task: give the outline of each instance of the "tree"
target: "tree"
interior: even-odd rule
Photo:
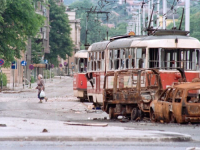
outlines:
[[[70,36],[71,29],[69,23],[68,16],[65,12],[66,8],[64,5],[58,6],[55,2],[54,0],[49,0],[50,5],[50,24],[51,26],[50,35],[49,39],[51,48],[50,53],[45,55],[45,58],[49,60],[49,62],[57,66],[58,64],[58,59],[57,61],[58,56],[62,58],[62,59],[66,59],[66,55],[71,56],[71,52],[73,51],[73,44],[72,40]]]
[[[0,12],[0,58],[3,58],[5,61],[7,66],[16,58],[21,58],[21,52],[26,50],[26,46],[28,38],[29,37],[34,36],[37,34],[40,27],[43,26],[44,20],[42,16],[35,13],[35,9],[33,5],[32,0],[1,0],[1,1],[4,5],[4,10]]]
[[[111,28],[109,31],[109,35],[110,37],[120,35],[125,35],[127,27],[127,23],[119,23],[116,28]]]
[[[191,6],[190,22],[190,36],[197,38],[199,41],[200,39],[200,13],[199,11],[200,3],[194,3],[192,7]],[[180,17],[179,17],[178,21],[176,21],[177,28],[178,26],[179,28],[181,17],[182,9],[180,9],[177,11]],[[183,18],[183,20],[181,28],[183,30],[185,30],[185,18]],[[173,23],[172,23],[170,24],[169,24],[167,28],[170,29],[172,29],[173,25]]]
[[[37,64],[41,62],[41,59],[43,54],[42,49],[43,49],[42,45],[42,41],[41,43],[39,38],[31,38],[31,45],[32,51],[31,52],[32,62]]]
[[[123,13],[126,11],[124,11],[125,5],[114,7],[119,4],[115,2],[112,2],[112,5],[105,6],[102,11],[106,10],[105,11],[113,12],[109,15],[109,23],[111,23],[115,24],[116,28],[107,28],[106,23],[107,25],[106,14],[102,14],[90,13],[89,14],[87,25],[88,33],[87,38],[87,42],[86,44],[91,44],[95,42],[101,41],[107,39],[107,30],[108,32],[109,37],[117,35],[122,35],[126,34],[126,29],[127,23],[121,23],[126,19],[127,14]],[[97,4],[98,1],[94,1],[94,3],[91,2],[91,0],[84,0],[80,1],[77,1],[73,3],[70,5],[70,9],[72,9],[76,10],[76,18],[80,18],[81,20],[81,41],[82,45],[85,44],[86,35],[86,23],[87,13],[86,11],[93,7],[94,8],[99,5]],[[116,16],[116,15],[118,11],[120,12],[119,16]],[[99,10],[99,7],[98,6],[97,9],[95,10]],[[80,47],[83,48],[83,46]]]

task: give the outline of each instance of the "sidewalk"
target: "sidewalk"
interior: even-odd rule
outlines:
[[[43,120],[35,119],[13,118],[8,118],[2,117],[0,121],[0,141],[122,141],[126,142],[130,141],[137,142],[157,142],[161,141],[165,142],[190,141],[192,140],[190,135],[182,134],[171,132],[160,131],[146,130],[137,130],[133,128],[128,128],[109,126],[103,127],[91,126],[71,125],[67,125],[66,122],[58,121]],[[42,132],[45,128],[48,132]]]
[[[14,89],[15,90],[11,89],[4,91],[1,92],[3,93],[15,93],[28,92],[35,91],[35,87],[37,86],[37,82],[33,83],[31,83],[31,84],[31,88],[29,88],[30,86],[28,85],[26,85],[23,89],[23,85],[19,86],[14,88]],[[61,78],[60,80],[60,76],[55,76],[55,77],[51,79],[51,82],[50,79],[43,79],[45,82],[45,86],[47,87],[51,86],[56,83],[61,82],[62,82],[63,79],[69,79],[70,77],[70,79],[73,77],[65,76],[61,76]]]

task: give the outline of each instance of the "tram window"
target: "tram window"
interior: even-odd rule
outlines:
[[[112,70],[113,68],[113,55],[114,51],[113,50],[109,50],[109,60],[110,58],[109,63],[109,69]]]
[[[111,49],[109,52],[110,56],[109,54],[109,59],[113,59],[113,51]]]
[[[149,50],[149,68],[158,68],[159,66],[159,52],[158,48],[152,48],[150,49]]]
[[[194,70],[198,69],[199,53],[199,51],[198,50],[190,49],[163,49],[161,52],[161,62],[165,62],[160,66],[165,69],[180,68],[184,68],[184,70]]]
[[[97,69],[100,70],[101,70],[101,61],[97,61]]]
[[[132,68],[136,67],[135,66],[135,59],[132,59],[131,64]]]
[[[120,68],[120,62],[121,64],[120,59],[120,50],[114,50],[114,69],[117,70]]]
[[[86,72],[87,70],[90,71],[90,62],[88,62],[87,64],[87,68]]]
[[[101,68],[99,69],[104,70],[104,63],[105,65],[104,60],[104,52],[102,50],[101,55],[101,59],[102,57],[101,62]]]
[[[125,58],[128,58],[129,56],[129,49],[126,49],[125,52]]]
[[[129,67],[129,59],[126,59],[125,64],[125,68],[128,69]]]
[[[91,71],[93,71],[94,65],[93,60],[91,63]]]
[[[97,65],[97,69],[98,71],[101,70],[101,54],[102,56],[101,52],[98,52],[98,58]]]
[[[90,56],[90,60],[93,60],[94,59],[93,54],[93,52],[89,53],[92,54]]]
[[[99,58],[100,61],[102,58],[101,52],[98,52]]]
[[[196,70],[200,69],[199,68],[199,62],[200,64],[199,59],[199,54],[200,56],[199,50],[196,50],[196,57],[195,55],[196,59],[195,57],[196,61]]]
[[[130,50],[129,48],[129,54],[130,56],[129,55],[130,63],[130,68],[135,68],[135,48],[131,48]]]
[[[95,60],[94,62],[94,70],[95,72],[97,68],[97,64]]]
[[[133,48],[131,48],[131,53],[133,59],[135,56],[135,49]]]
[[[121,69],[125,68],[124,67],[124,61],[125,60],[121,59]]]
[[[113,68],[113,60],[110,60],[109,63],[109,69],[112,70]]]
[[[146,49],[144,48],[137,48],[136,53],[136,61],[137,65],[136,63],[137,68],[144,68],[144,63],[146,59]]]
[[[129,55],[130,49],[125,49],[124,52],[124,66],[125,64],[124,68],[127,69],[129,68],[129,62],[130,56]]]
[[[115,70],[119,69],[120,66],[119,63],[120,62],[119,59],[115,59],[114,62],[114,68]]]
[[[80,70],[77,70],[81,73],[84,72],[84,59],[83,58],[79,58],[78,65],[78,69]]]
[[[104,59],[104,52],[100,53],[102,54],[102,59]]]
[[[121,69],[124,69],[125,61],[125,49],[121,49],[120,51],[121,65]]]
[[[95,52],[93,52],[93,60],[97,60],[97,53]]]
[[[84,62],[84,72],[87,72],[87,59],[85,57]]]

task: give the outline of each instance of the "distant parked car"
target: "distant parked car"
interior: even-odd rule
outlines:
[[[195,82],[197,83],[190,83],[180,84],[173,87],[170,87],[163,91],[163,92],[159,97],[158,99],[152,101],[150,105],[150,117],[152,122],[154,122],[162,120],[166,122],[175,122],[179,123],[196,122],[200,122],[200,82]]]

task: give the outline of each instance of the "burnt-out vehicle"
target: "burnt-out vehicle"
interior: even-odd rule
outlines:
[[[142,115],[149,115],[150,105],[151,101],[156,97],[157,97],[163,92],[159,71],[155,69],[132,69],[134,70],[119,71],[105,74],[104,84],[103,103],[103,110],[109,114],[109,118],[112,119],[116,118],[119,116],[125,116],[133,120],[137,119],[139,117],[141,118]]]
[[[197,83],[190,83],[180,84],[173,87],[170,87],[163,91],[163,92],[158,99],[153,100],[150,105],[150,117],[152,122],[154,122],[162,120],[165,122],[170,122],[175,123],[175,122],[179,123],[196,122],[200,122],[200,82],[195,82]]]

